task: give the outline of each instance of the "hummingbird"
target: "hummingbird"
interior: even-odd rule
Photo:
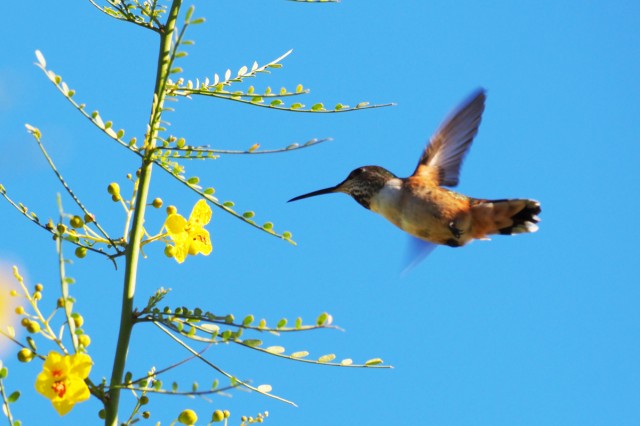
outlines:
[[[538,201],[530,199],[483,199],[470,197],[446,188],[452,188],[458,184],[461,165],[478,131],[485,104],[486,95],[484,89],[478,89],[447,117],[432,137],[424,150],[412,175],[402,179],[382,167],[373,165],[360,167],[352,171],[345,180],[335,186],[319,190],[292,198],[289,202],[330,193],[346,193],[365,208],[377,213],[413,237],[421,258],[427,255],[438,245],[460,247],[476,239],[487,239],[492,234],[507,235],[537,232],[541,207]]]

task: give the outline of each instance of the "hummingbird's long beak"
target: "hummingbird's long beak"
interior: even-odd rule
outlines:
[[[338,188],[340,185],[337,186],[323,189],[315,191],[302,195],[293,198],[287,201],[290,202],[295,201],[306,198],[320,195],[332,193],[339,192]]]

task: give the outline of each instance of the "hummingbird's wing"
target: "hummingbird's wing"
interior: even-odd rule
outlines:
[[[410,235],[409,245],[405,257],[405,266],[401,274],[403,277],[407,274],[427,257],[437,246],[437,244],[414,237]]]
[[[436,186],[446,186],[453,187],[458,184],[458,177],[463,158],[469,149],[474,137],[477,133],[484,107],[485,93],[484,89],[478,89],[466,100],[443,122],[426,147],[413,174],[428,180]]]

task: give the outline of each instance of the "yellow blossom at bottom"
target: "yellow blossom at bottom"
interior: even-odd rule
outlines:
[[[42,372],[38,375],[35,385],[37,391],[41,394],[50,399],[57,412],[62,416],[68,413],[73,407],[77,403],[87,400],[90,396],[90,392],[84,380],[88,377],[92,366],[92,361],[89,355],[81,353],[73,355],[62,355],[52,350],[48,355],[44,363]]]

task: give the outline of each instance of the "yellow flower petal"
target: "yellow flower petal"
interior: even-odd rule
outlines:
[[[181,233],[186,232],[187,224],[187,220],[182,216],[178,214],[170,214],[165,221],[165,226],[170,236],[173,238],[173,236]]]
[[[210,254],[212,250],[212,246],[209,233],[206,229],[202,228],[189,233],[190,241],[188,252],[191,255],[195,255],[199,253],[206,255]]]
[[[210,207],[205,200],[201,199],[195,204],[189,219],[189,225],[193,227],[201,227],[209,223],[211,219],[212,215],[212,211]]]
[[[84,353],[79,353],[69,357],[69,362],[71,366],[70,371],[70,375],[74,375],[83,380],[89,376],[90,371],[92,367],[92,361],[90,356]]]

